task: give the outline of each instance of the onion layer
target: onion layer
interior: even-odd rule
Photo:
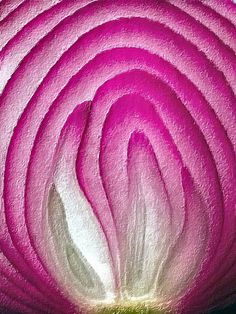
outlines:
[[[21,313],[86,313],[91,310],[150,304],[154,309],[167,310],[176,313],[201,313],[216,307],[224,306],[236,299],[236,243],[235,239],[236,169],[235,155],[236,143],[236,5],[228,0],[191,1],[117,0],[57,0],[43,1],[3,0],[0,5],[0,159],[1,222],[0,237],[0,297],[1,311],[17,311]]]

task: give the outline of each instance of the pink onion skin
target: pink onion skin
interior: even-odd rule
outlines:
[[[0,266],[0,311],[16,311],[22,313],[86,313],[90,305],[90,298],[78,297],[74,282],[70,283],[71,274],[64,268],[65,262],[61,252],[57,252],[57,243],[63,243],[67,233],[52,235],[47,221],[50,192],[54,184],[60,185],[60,170],[67,177],[72,173],[100,228],[114,280],[114,290],[120,292],[124,288],[129,295],[138,294],[137,283],[142,283],[142,293],[149,291],[149,284],[156,289],[152,301],[177,313],[201,313],[215,307],[222,307],[236,300],[236,258],[235,235],[236,167],[235,158],[236,136],[236,6],[231,0],[187,1],[122,0],[112,1],[73,0],[27,1],[3,0],[0,4],[0,164],[1,170],[0,189],[1,193]],[[146,235],[151,227],[156,231],[149,234],[150,242],[137,237],[132,241],[136,229]],[[132,250],[134,243],[144,244],[141,262]],[[137,220],[146,219],[144,224],[135,223],[136,207],[140,208]],[[136,278],[137,265],[144,269]],[[68,164],[67,170],[62,167],[64,159]],[[145,261],[148,266],[145,281]],[[158,268],[158,278],[154,277]]]

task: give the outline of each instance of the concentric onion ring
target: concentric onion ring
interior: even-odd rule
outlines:
[[[189,1],[119,0],[59,0],[41,1],[3,0],[0,4],[0,135],[1,167],[0,292],[1,311],[17,311],[23,313],[85,313],[95,306],[126,302],[152,302],[155,306],[179,313],[201,313],[217,306],[223,306],[235,300],[236,292],[236,245],[235,236],[236,166],[235,159],[236,137],[236,5],[230,0]]]

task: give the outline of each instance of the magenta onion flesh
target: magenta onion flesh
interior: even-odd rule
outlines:
[[[0,6],[0,187],[1,194],[0,229],[0,312],[41,313],[61,314],[84,313],[115,308],[134,308],[141,305],[173,313],[204,313],[217,307],[222,307],[236,300],[236,74],[236,5],[230,0],[187,1],[179,0],[54,0],[43,1],[2,0]]]

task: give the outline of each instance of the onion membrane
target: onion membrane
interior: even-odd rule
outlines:
[[[234,302],[236,294],[236,243],[235,239],[236,169],[235,155],[236,143],[236,5],[230,0],[191,1],[117,0],[57,0],[43,1],[3,0],[0,4],[0,159],[1,222],[0,237],[0,312],[41,313],[81,313],[115,311],[147,308],[174,313],[201,313]]]

